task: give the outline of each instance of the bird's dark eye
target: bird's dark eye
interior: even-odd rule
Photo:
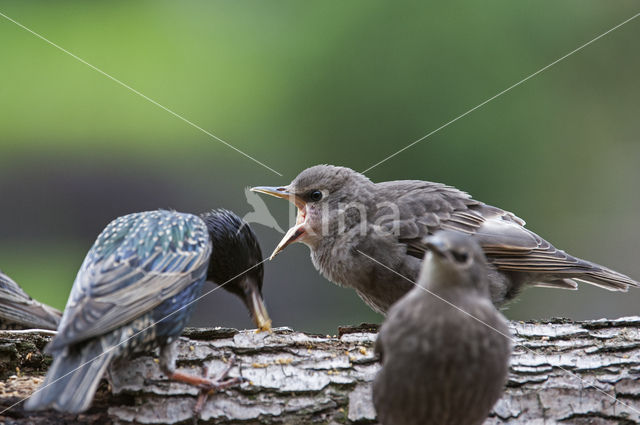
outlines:
[[[456,262],[462,263],[466,263],[468,260],[468,254],[465,252],[461,252],[452,250],[451,253]]]
[[[321,200],[323,196],[322,192],[319,190],[314,190],[310,192],[308,196],[309,200],[313,202],[316,202]]]

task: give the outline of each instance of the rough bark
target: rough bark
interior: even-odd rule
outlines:
[[[230,376],[242,375],[249,380],[241,386],[210,396],[200,414],[201,421],[219,424],[297,424],[314,423],[337,424],[375,423],[375,414],[370,399],[371,381],[379,366],[374,356],[375,327],[343,328],[337,336],[309,335],[281,327],[270,334],[228,329],[188,329],[180,342],[178,366],[197,374],[206,366],[212,376],[224,369],[229,358],[237,358]],[[545,322],[512,322],[511,327],[516,343],[505,395],[496,405],[486,424],[640,424],[640,316],[613,320],[575,322],[560,320]],[[198,392],[194,387],[166,381],[152,355],[143,355],[112,371],[112,385],[102,385],[90,410],[81,416],[65,415],[55,412],[23,412],[21,403],[0,414],[0,421],[8,424],[41,423],[191,423]],[[0,372],[4,375],[0,387],[0,410],[5,409],[29,395],[37,386],[50,360],[40,352],[50,336],[37,332],[1,332],[0,337]]]

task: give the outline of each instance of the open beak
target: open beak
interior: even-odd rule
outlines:
[[[244,300],[251,313],[253,319],[259,331],[271,331],[271,320],[266,309],[262,295],[257,285],[250,283],[249,287],[244,294],[245,298]]]
[[[267,194],[275,197],[287,199],[297,207],[297,211],[296,224],[288,230],[269,258],[271,260],[282,250],[292,243],[300,241],[304,236],[307,230],[306,224],[306,203],[301,198],[290,192],[287,187],[273,187],[262,186],[251,188],[251,191]]]

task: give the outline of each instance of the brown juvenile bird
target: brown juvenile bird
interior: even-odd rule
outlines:
[[[524,227],[525,222],[514,214],[473,199],[466,193],[444,184],[415,180],[374,183],[363,175],[348,168],[328,165],[318,165],[302,171],[287,187],[256,187],[251,190],[291,200],[298,209],[296,224],[286,234],[274,251],[271,258],[291,243],[302,242],[310,247],[313,264],[326,278],[340,285],[353,288],[370,307],[384,315],[391,305],[411,289],[418,276],[425,250],[424,237],[440,229],[449,229],[471,235],[482,248],[490,264],[489,270],[491,299],[496,306],[513,299],[525,285],[575,289],[579,280],[610,290],[626,291],[629,286],[639,287],[638,282],[605,267],[571,256]]]
[[[62,315],[60,311],[33,299],[27,294],[22,289],[16,282],[0,271],[0,329],[39,329],[56,330]]]
[[[376,344],[376,350],[381,358],[382,366],[373,383],[373,398],[379,421],[385,425],[480,425],[502,393],[507,375],[511,350],[510,334],[506,321],[491,303],[486,263],[482,251],[472,238],[454,231],[439,231],[424,241],[430,252],[425,257],[417,286],[393,306],[381,328]]]

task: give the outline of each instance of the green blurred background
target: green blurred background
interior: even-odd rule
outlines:
[[[0,267],[36,298],[62,309],[78,268],[98,233],[114,217],[131,212],[162,207],[194,212],[224,206],[242,214],[251,211],[242,192],[246,186],[287,184],[301,169],[321,162],[363,170],[638,12],[637,1],[435,2],[326,1],[322,2],[165,2],[1,1],[0,11],[284,174],[279,177],[34,36],[0,16]],[[528,221],[528,226],[567,251],[639,278],[640,142],[640,19],[633,21],[367,173],[375,181],[412,178],[447,182],[471,193],[476,198],[512,211]],[[349,290],[339,288],[320,277],[311,264],[307,247],[297,244],[266,265],[265,294],[275,325],[332,334],[339,324],[381,321]],[[516,319],[562,316],[577,318],[617,317],[639,313],[640,289],[622,295],[583,285],[578,292],[531,288],[506,313]],[[201,302],[193,324],[251,327],[241,303],[217,290]],[[267,256],[282,235],[270,229],[255,226]],[[288,207],[277,199],[265,199],[283,228],[287,226]]]

